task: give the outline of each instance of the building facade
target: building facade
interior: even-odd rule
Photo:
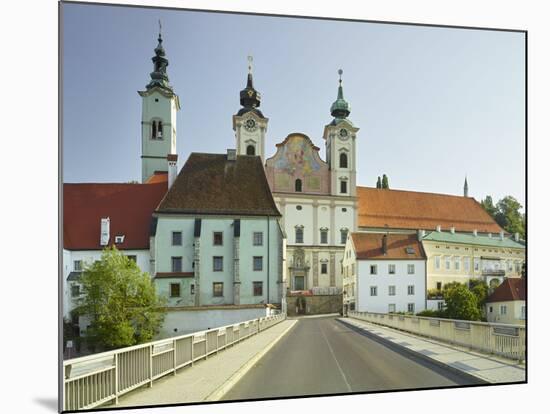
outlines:
[[[507,279],[499,286],[495,290],[488,298],[486,304],[486,313],[488,322],[522,325],[526,323],[527,316],[526,299],[526,282],[524,278],[515,278],[511,279]]]

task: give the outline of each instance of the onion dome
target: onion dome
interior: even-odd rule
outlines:
[[[165,51],[162,45],[162,38],[161,33],[159,28],[158,44],[156,48],[154,49],[155,55],[152,59],[154,66],[154,71],[150,73],[151,81],[147,84],[146,88],[150,89],[154,87],[160,87],[172,91],[172,87],[168,83],[169,81],[166,69],[168,65],[168,60],[165,56]],[[160,27],[160,20],[159,25]]]
[[[243,108],[238,111],[237,115],[241,116],[249,112],[253,112],[262,118],[264,117],[260,110],[256,109],[260,106],[261,100],[261,94],[255,89],[253,85],[252,66],[252,58],[250,55],[248,58],[249,63],[248,70],[247,83],[245,88],[240,91],[240,103]]]
[[[340,75],[338,91],[337,98],[335,102],[331,106],[330,110],[332,116],[338,119],[345,119],[350,113],[350,104],[345,100],[343,95],[342,80],[341,76],[343,72],[340,68],[337,73]]]

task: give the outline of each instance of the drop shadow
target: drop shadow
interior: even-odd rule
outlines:
[[[58,412],[58,399],[56,398],[49,398],[39,397],[34,399],[34,403],[35,402],[44,407],[54,412]]]

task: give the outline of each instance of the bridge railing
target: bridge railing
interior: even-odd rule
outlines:
[[[423,317],[394,314],[386,314],[366,312],[349,311],[348,316],[357,319],[389,327],[449,343],[467,347],[471,349],[520,361],[525,360],[525,326],[521,325],[501,324],[482,322]]]
[[[90,409],[113,400],[117,403],[120,396],[134,389],[147,384],[152,387],[154,380],[171,373],[175,376],[177,370],[216,353],[272,326],[286,319],[286,313],[250,320],[231,325],[129,347],[64,361],[64,382],[63,411],[71,410]]]

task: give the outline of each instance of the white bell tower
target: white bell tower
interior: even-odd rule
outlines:
[[[142,138],[142,184],[157,171],[168,171],[167,154],[177,154],[176,147],[176,120],[177,112],[180,108],[179,98],[174,92],[168,81],[166,70],[168,63],[162,43],[162,38],[159,30],[158,45],[155,49],[155,55],[152,59],[154,66],[154,71],[150,74],[151,80],[144,91],[137,91],[142,98],[142,116],[141,120]]]
[[[331,114],[334,118],[331,123],[325,126],[323,135],[326,145],[326,155],[331,174],[331,195],[356,197],[356,133],[360,130],[347,118],[350,113],[350,106],[343,96],[342,80],[341,76],[343,72],[340,68],[338,72],[340,76],[337,99],[331,106]]]
[[[260,156],[263,164],[265,164],[265,135],[267,130],[268,118],[264,117],[261,111],[257,109],[260,105],[261,99],[260,93],[254,89],[252,73],[252,57],[248,56],[248,75],[246,87],[240,93],[240,103],[242,107],[235,116],[233,114],[233,130],[235,131],[236,147],[236,151],[237,155],[253,155]]]

